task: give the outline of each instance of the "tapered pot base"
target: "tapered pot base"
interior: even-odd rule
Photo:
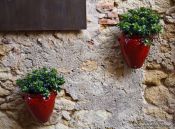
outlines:
[[[47,122],[49,119],[53,111],[54,106],[55,102],[55,99],[57,94],[55,92],[51,92],[50,96],[46,99],[41,95],[25,94],[23,97],[26,104],[28,108],[28,109],[32,115],[38,122],[43,123]]]
[[[145,60],[148,55],[150,48],[150,46],[146,46],[142,41],[142,38],[141,38],[137,36],[129,37],[123,34],[118,38],[118,39],[121,49],[123,56],[127,64],[130,68],[132,68],[136,69],[141,68]]]

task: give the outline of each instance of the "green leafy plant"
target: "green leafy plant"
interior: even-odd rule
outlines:
[[[151,37],[161,32],[162,28],[161,24],[160,23],[160,15],[151,9],[143,7],[140,8],[136,9],[132,9],[128,10],[128,12],[122,15],[121,16],[120,20],[121,20],[119,24],[118,23],[119,28],[123,31],[123,33],[129,36],[139,36],[145,39],[142,41],[146,44],[151,44],[150,35]]]
[[[24,77],[22,79],[18,79],[16,82],[16,83],[20,88],[22,92],[32,94],[40,94],[47,98],[50,94],[51,91],[59,92],[61,89],[61,87],[59,87],[65,83],[65,82],[64,78],[62,76],[58,76],[57,70],[53,68],[50,69],[46,68],[39,68],[41,69],[34,70],[30,73],[29,73]]]

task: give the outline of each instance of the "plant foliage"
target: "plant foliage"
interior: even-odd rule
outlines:
[[[60,86],[65,83],[64,77],[58,76],[57,70],[53,68],[50,69],[46,68],[39,68],[41,69],[34,70],[30,73],[27,74],[24,78],[20,79],[17,80],[16,83],[20,88],[22,92],[32,94],[40,94],[47,98],[50,94],[51,91],[56,91],[56,92],[61,90],[61,88]]]
[[[119,24],[118,25],[120,29],[124,32],[124,34],[131,36],[139,36],[143,38],[148,38],[143,42],[146,44],[150,42],[148,37],[155,35],[161,32],[162,28],[161,24],[160,23],[160,15],[151,9],[143,7],[136,9],[132,9],[128,10],[128,12],[122,15],[121,16],[120,20],[121,20]]]

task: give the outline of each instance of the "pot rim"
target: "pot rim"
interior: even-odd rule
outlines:
[[[131,39],[134,38],[140,39],[149,38],[152,40],[156,38],[157,35],[143,36],[135,35],[129,36],[129,35],[122,32],[120,36],[123,36]]]
[[[21,95],[23,99],[28,97],[33,98],[45,98],[42,94],[38,93],[39,94],[35,93],[37,94],[26,93],[22,93]],[[57,93],[56,91],[50,91],[50,94],[48,98],[53,95],[55,95],[56,97]]]

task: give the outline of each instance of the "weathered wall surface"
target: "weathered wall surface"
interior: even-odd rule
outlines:
[[[175,76],[174,72],[175,60],[175,11],[173,1],[167,0],[110,0],[106,1],[92,0],[87,0],[87,15],[88,29],[80,32],[49,32],[3,33],[0,34],[0,122],[0,129],[136,129],[134,128],[143,129],[149,128],[156,129],[174,129],[173,122],[175,111]],[[118,28],[114,26],[102,26],[99,24],[113,24],[118,22],[118,14],[125,12],[131,8],[136,8],[142,6],[151,7],[162,14],[162,23],[164,26],[164,31],[155,42],[155,46],[152,46],[151,53],[142,69],[134,70],[127,67],[122,58],[116,37],[120,32]],[[27,111],[19,94],[18,89],[15,84],[15,80],[34,68],[46,66],[57,68],[60,73],[64,74],[66,79],[66,83],[63,88],[64,90],[58,95],[55,106],[55,109],[50,121],[42,125],[35,122]]]

